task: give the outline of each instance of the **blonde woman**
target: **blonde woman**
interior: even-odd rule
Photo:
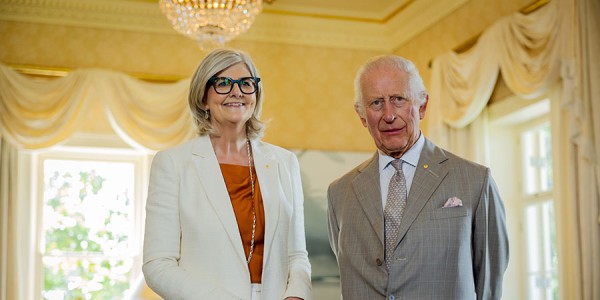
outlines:
[[[198,131],[198,137],[186,143],[157,153],[152,164],[146,213],[143,270],[148,286],[165,299],[311,299],[310,267],[305,244],[303,198],[298,161],[294,154],[282,148],[260,141],[265,126],[259,119],[263,99],[260,77],[250,57],[240,50],[219,49],[212,52],[202,61],[192,79],[189,98],[189,103]]]

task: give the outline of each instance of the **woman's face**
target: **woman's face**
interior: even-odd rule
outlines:
[[[251,117],[254,111],[256,104],[256,92],[249,94],[242,93],[239,84],[234,83],[230,93],[222,94],[217,93],[211,84],[208,89],[205,109],[210,110],[210,119],[211,125],[216,128],[230,127],[234,126],[245,130],[245,124]],[[244,63],[237,63],[219,73],[216,77],[227,77],[234,80],[238,80],[241,78],[252,76],[250,72]]]

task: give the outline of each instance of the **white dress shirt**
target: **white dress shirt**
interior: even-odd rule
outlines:
[[[424,138],[421,132],[419,137],[415,143],[401,158],[403,162],[402,167],[406,183],[407,190],[409,195],[415,172],[424,143]],[[390,181],[395,172],[394,167],[390,165],[394,158],[385,154],[380,150],[378,150],[379,156],[379,163],[380,185],[382,201],[382,207],[385,208]]]

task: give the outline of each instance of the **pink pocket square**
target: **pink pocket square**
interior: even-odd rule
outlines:
[[[456,197],[451,197],[444,203],[443,208],[445,208],[458,207],[463,206],[462,202],[463,201]]]

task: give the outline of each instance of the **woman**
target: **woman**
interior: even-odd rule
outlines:
[[[289,151],[260,141],[265,126],[258,119],[262,104],[262,88],[258,73],[250,57],[241,51],[226,49],[219,49],[210,53],[201,63],[193,77],[189,97],[189,104],[200,136],[176,147],[157,153],[152,163],[146,212],[143,270],[148,285],[157,293],[167,299],[311,299],[310,266],[305,245],[303,206],[303,195],[297,158]]]

